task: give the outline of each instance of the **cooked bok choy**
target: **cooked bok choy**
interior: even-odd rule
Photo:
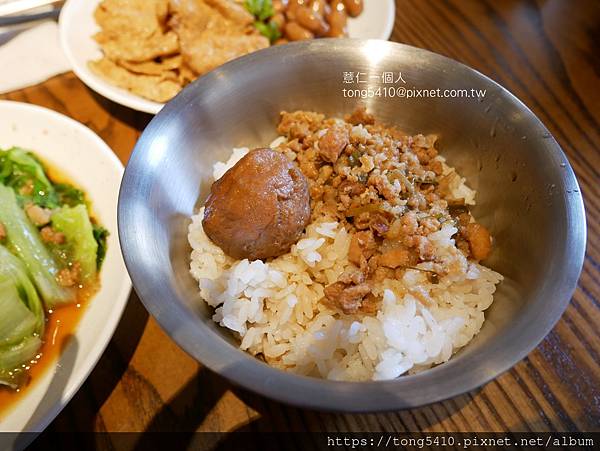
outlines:
[[[22,205],[30,202],[41,207],[53,209],[64,205],[73,206],[85,203],[85,197],[83,192],[67,184],[53,184],[46,175],[43,165],[32,153],[18,147],[14,147],[5,151],[0,151],[0,183],[13,189],[17,195],[19,201]]]
[[[84,282],[92,280],[96,277],[97,269],[98,244],[95,239],[93,227],[88,215],[85,205],[79,205],[75,207],[63,207],[54,212],[52,216],[52,224],[54,229],[59,232],[64,234],[66,240],[71,246],[71,251],[72,259],[79,263],[81,278]]]
[[[0,184],[0,220],[6,231],[8,245],[11,249],[23,262],[34,280],[35,284],[48,307],[72,301],[75,296],[72,291],[59,285],[57,281],[57,277],[60,270],[55,260],[42,241],[38,230],[29,220],[24,212],[18,204],[14,190]]]
[[[108,231],[91,219],[84,193],[72,185],[65,183],[54,183],[40,160],[32,153],[17,147],[5,151],[0,148],[0,385],[18,388],[25,378],[29,364],[39,353],[44,340],[45,308],[50,315],[55,307],[87,298],[97,287],[99,270],[105,257]]]
[[[43,307],[36,290],[28,275],[25,267],[18,258],[9,252],[5,247],[0,245],[0,385],[18,386],[23,374],[21,366],[35,357],[41,345],[44,328],[44,314]]]

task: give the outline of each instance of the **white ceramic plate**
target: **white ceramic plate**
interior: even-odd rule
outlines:
[[[100,0],[68,0],[62,10],[59,21],[61,45],[75,73],[86,85],[99,94],[115,102],[139,111],[155,114],[162,108],[164,104],[150,101],[111,84],[95,74],[87,66],[88,61],[101,58],[102,53],[98,45],[92,37],[99,29],[93,17],[93,13]],[[393,29],[395,14],[395,5],[394,0],[365,0],[364,12],[357,18],[349,20],[349,35],[354,38],[377,39],[387,40],[391,35]]]
[[[18,146],[32,150],[44,160],[55,167],[85,191],[100,222],[110,232],[107,255],[101,271],[101,290],[89,301],[72,338],[55,365],[51,365],[48,371],[30,385],[21,399],[7,410],[0,413],[0,449],[12,449],[15,445],[15,436],[1,432],[41,432],[55,417],[69,401],[85,380],[103,353],[120,319],[131,289],[131,284],[122,257],[119,244],[117,226],[117,202],[123,166],[107,145],[93,132],[78,122],[60,114],[44,108],[24,103],[0,101],[0,148]],[[20,442],[16,446],[21,447],[25,444]]]

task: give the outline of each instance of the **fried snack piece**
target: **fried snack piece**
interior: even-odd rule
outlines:
[[[151,34],[156,30],[157,25],[161,27],[165,25],[169,11],[169,0],[102,0],[94,13],[94,17],[98,25],[102,28],[116,32]]]
[[[195,74],[201,75],[233,59],[246,54],[269,46],[269,40],[257,32],[252,26],[253,18],[242,6],[227,0],[170,0],[173,15],[169,21],[169,25],[178,35],[182,54],[185,62]]]
[[[103,0],[95,11],[94,17],[101,29],[94,37],[101,47],[106,57],[113,61],[124,60],[136,62],[142,62],[152,60],[156,58],[176,54],[179,50],[178,36],[171,30],[164,31],[169,10],[168,0]]]
[[[224,17],[240,25],[247,26],[253,23],[254,19],[253,15],[246,10],[241,4],[238,4],[231,0],[201,0],[205,3],[219,12]],[[174,4],[172,0],[170,4]]]
[[[197,78],[193,70],[184,62],[182,62],[182,64],[179,70],[179,82],[184,86],[193,81]]]
[[[176,95],[183,88],[178,80],[178,76],[173,72],[164,72],[160,75],[155,75],[135,74],[120,66],[106,58],[100,59],[102,60],[89,62],[90,69],[99,75],[109,80],[116,85],[148,99],[160,102],[166,102]]]
[[[122,60],[117,61],[118,65],[136,74],[151,75],[166,75],[165,72],[167,72],[180,69],[182,65],[182,59],[181,55],[177,55],[170,57],[161,59],[160,61],[154,61],[156,60],[141,62],[137,62]]]
[[[231,0],[102,0],[93,15],[101,29],[94,37],[104,53],[104,59],[89,63],[91,70],[116,85],[148,99],[160,102],[168,101],[195,78],[234,58],[269,45],[268,39],[259,34],[253,25],[253,17],[242,5]]]

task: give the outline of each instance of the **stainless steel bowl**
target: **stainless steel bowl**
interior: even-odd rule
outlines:
[[[414,407],[448,398],[478,387],[508,369],[534,349],[555,324],[567,306],[581,270],[585,245],[585,220],[582,200],[574,173],[560,147],[533,113],[509,92],[476,71],[457,62],[417,48],[381,41],[353,40],[316,40],[267,49],[228,63],[191,84],[154,118],[139,140],[125,172],[119,203],[119,229],[122,248],[134,286],[149,312],[182,348],[209,368],[243,387],[280,401],[318,409],[348,411],[376,411]],[[479,192],[475,215],[495,236],[495,250],[488,264],[506,277],[499,287],[481,333],[447,363],[419,374],[382,382],[345,383],[292,375],[272,368],[238,349],[234,338],[211,320],[211,310],[200,300],[197,285],[189,273],[190,249],[186,238],[189,219],[206,198],[214,161],[227,159],[234,146],[263,146],[276,137],[275,128],[280,110],[309,109],[337,116],[351,111],[360,99],[344,97],[342,89],[380,87],[427,89],[486,89],[484,99],[371,97],[363,101],[379,120],[396,125],[407,133],[439,133],[441,151]],[[387,85],[375,76],[389,71],[407,82]],[[344,83],[345,72],[360,73],[362,84]]]

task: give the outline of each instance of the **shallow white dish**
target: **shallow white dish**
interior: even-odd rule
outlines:
[[[0,101],[0,148],[5,149],[12,146],[18,146],[32,150],[44,160],[57,169],[85,191],[92,203],[92,207],[101,224],[109,230],[108,251],[101,273],[101,289],[89,302],[72,337],[56,363],[52,365],[26,389],[21,399],[7,409],[0,411],[0,449],[22,448],[34,435],[21,436],[18,440],[15,434],[2,434],[2,432],[41,432],[59,413],[81,386],[103,353],[115,330],[127,301],[132,286],[121,255],[117,230],[117,202],[123,166],[108,146],[93,132],[78,122],[48,109],[24,103]]]
[[[148,100],[115,86],[93,73],[88,67],[88,61],[102,58],[102,53],[98,44],[94,41],[93,36],[99,29],[92,14],[101,0],[68,0],[62,9],[59,22],[61,45],[76,75],[90,88],[99,94],[117,103],[136,110],[154,114],[158,113],[164,104]],[[348,25],[350,38],[376,39],[388,40],[391,35],[393,28],[395,16],[395,5],[394,0],[366,0],[363,13],[355,19],[350,19]]]

